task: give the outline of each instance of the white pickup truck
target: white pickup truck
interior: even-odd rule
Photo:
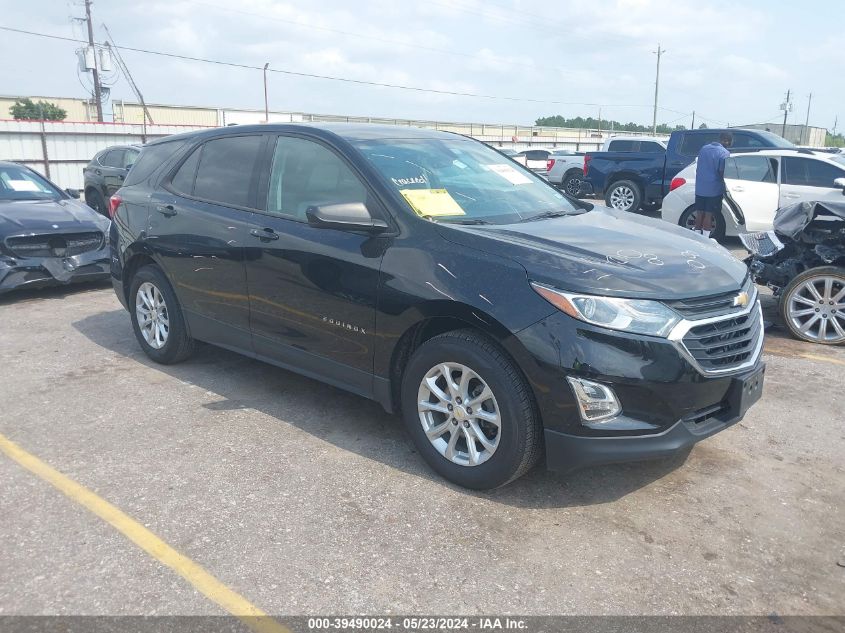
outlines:
[[[549,156],[547,163],[547,178],[549,182],[557,186],[573,197],[577,197],[581,191],[584,173],[583,171],[584,153],[564,150],[560,151]]]

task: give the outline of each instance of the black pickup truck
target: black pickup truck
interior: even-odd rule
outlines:
[[[745,151],[774,148],[794,148],[793,144],[773,133],[766,131],[736,128],[727,130],[721,129],[682,130],[673,132],[670,137],[667,150],[661,153],[649,152],[589,152],[585,155],[584,166],[586,194],[591,192],[604,197],[607,206],[623,211],[635,211],[641,208],[649,209],[659,207],[664,196],[669,192],[672,179],[683,169],[695,160],[701,148],[705,145],[718,140],[721,133],[727,131],[733,135],[732,149]]]

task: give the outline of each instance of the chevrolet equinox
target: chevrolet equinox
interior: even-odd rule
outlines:
[[[664,457],[735,424],[762,394],[762,311],[744,265],[716,243],[677,226],[569,199],[534,173],[480,142],[450,133],[370,124],[268,125],[223,128],[168,137],[148,144],[110,203],[111,276],[117,296],[129,312],[137,341],[151,360],[167,364],[186,359],[197,340],[221,346],[378,401],[389,412],[399,411],[420,454],[438,474],[462,486],[483,489],[504,485],[525,473],[544,456],[550,470],[568,471],[588,465]]]

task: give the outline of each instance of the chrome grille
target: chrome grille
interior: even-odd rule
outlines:
[[[692,325],[682,339],[683,346],[701,369],[708,373],[723,372],[734,370],[756,360],[755,356],[759,350],[763,334],[761,314],[759,307],[756,303],[751,310],[741,315],[729,315],[722,319],[709,321],[700,325]]]
[[[69,257],[81,254],[86,252],[99,250],[105,241],[102,232],[85,232],[81,233],[60,234],[60,233],[20,236],[7,238],[6,243],[7,248],[16,256],[21,258],[64,257]]]

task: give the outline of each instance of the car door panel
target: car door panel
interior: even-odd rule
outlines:
[[[372,206],[376,203],[367,196],[367,190],[347,164],[331,150],[314,141],[292,136],[280,136],[276,147],[268,148],[268,165],[273,168],[267,179],[268,194],[265,212],[253,214],[246,259],[247,282],[251,308],[250,325],[256,354],[362,394],[371,394],[375,312],[382,255],[389,239],[361,233],[314,227],[306,223],[305,210],[312,205],[360,201]]]
[[[201,340],[251,351],[251,337],[249,331],[249,306],[244,265],[246,240],[251,218],[250,199],[254,200],[256,164],[265,138],[261,134],[210,140],[192,150],[165,185],[152,195],[148,240],[169,278],[179,299],[193,336]],[[217,194],[202,183],[218,181],[221,188],[241,186],[246,193],[243,206],[228,199],[216,201]],[[184,175],[194,170],[193,177]]]
[[[836,178],[845,177],[845,169],[840,168],[824,160],[801,157],[784,157],[782,161],[783,165],[783,171],[780,200],[780,206],[786,206],[806,201],[842,201],[842,191],[832,185]]]
[[[744,217],[745,229],[750,232],[770,230],[778,207],[779,188],[777,182],[777,164],[774,158],[757,155],[737,155],[727,159],[725,163],[725,173],[726,197],[738,207],[738,220]]]

